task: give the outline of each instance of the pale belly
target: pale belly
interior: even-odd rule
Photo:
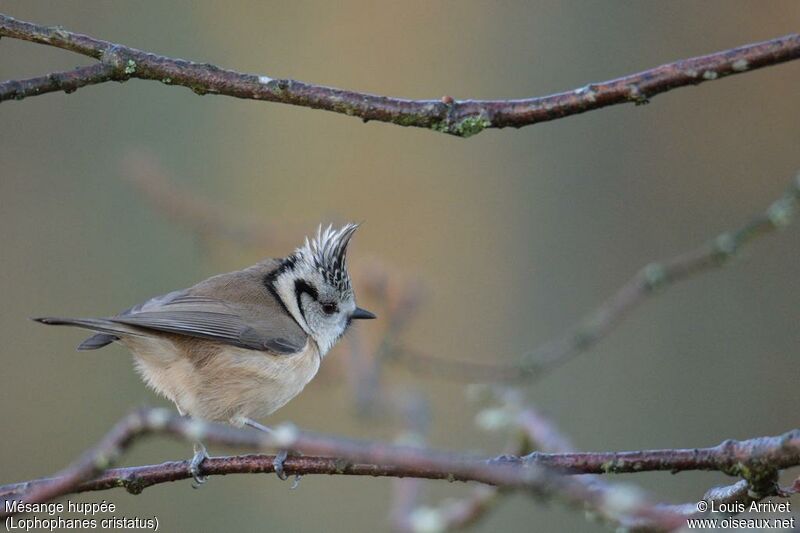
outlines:
[[[263,352],[217,344],[197,339],[175,341],[176,337],[129,337],[121,340],[133,352],[136,367],[146,383],[158,393],[173,401],[181,412],[202,419],[227,422],[240,426],[246,418],[261,418],[269,415],[284,405],[303,390],[319,370],[320,360],[315,344],[308,341],[303,351],[292,355],[273,355]]]

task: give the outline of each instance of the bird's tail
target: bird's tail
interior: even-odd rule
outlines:
[[[97,318],[69,318],[47,317],[39,317],[31,319],[37,322],[48,325],[62,325],[78,327],[98,332],[98,333],[84,340],[77,348],[79,350],[91,350],[103,347],[117,340],[123,335],[141,335],[141,333],[130,327],[107,319]]]

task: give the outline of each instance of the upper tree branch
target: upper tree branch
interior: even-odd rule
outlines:
[[[388,97],[316,85],[289,79],[275,79],[263,75],[245,74],[211,65],[162,56],[65,30],[59,27],[49,27],[17,20],[9,16],[0,14],[0,35],[57,47],[97,59],[106,67],[69,73],[61,73],[33,79],[0,83],[0,101],[64,90],[68,92],[90,84],[139,78],[187,87],[199,94],[218,94],[248,99],[263,100],[331,111],[370,120],[424,128],[467,138],[487,128],[522,127],[626,102],[645,103],[654,96],[666,91],[793,60],[800,57],[800,35],[793,34],[708,55],[681,60],[617,79],[589,84],[582,88],[547,96],[514,100],[455,100],[448,96],[437,100],[412,100]]]

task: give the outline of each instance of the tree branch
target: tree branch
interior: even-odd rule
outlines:
[[[513,100],[456,100],[448,96],[435,100],[408,100],[321,86],[289,79],[275,79],[263,75],[245,74],[211,65],[162,56],[65,30],[59,27],[49,27],[22,21],[0,14],[0,35],[64,49],[99,60],[107,67],[64,87],[73,90],[93,83],[134,78],[160,81],[168,85],[184,86],[199,94],[216,94],[288,104],[331,111],[359,118],[423,128],[463,137],[472,136],[487,128],[520,127],[557,119],[612,105],[630,102],[641,104],[658,94],[680,87],[692,85],[797,59],[800,55],[800,35],[794,34],[698,57],[681,60],[631,75],[548,96]],[[14,89],[15,81],[0,83],[0,100],[17,99],[62,89],[47,76],[25,81],[27,90]]]
[[[34,484],[19,497],[29,503],[43,502],[71,492],[76,486],[106,470],[140,436],[157,433],[172,435],[188,441],[202,440],[204,443],[261,450],[276,449],[287,449],[311,455],[322,455],[339,458],[338,469],[346,469],[348,462],[356,462],[394,465],[408,475],[424,477],[440,471],[453,480],[471,480],[491,484],[526,486],[536,477],[535,472],[512,465],[492,465],[482,458],[456,455],[415,448],[319,436],[299,431],[291,425],[279,426],[272,434],[202,421],[178,416],[165,409],[144,409],[130,414],[117,423],[96,446],[83,454],[79,459],[55,476],[51,482]]]
[[[234,447],[286,449],[310,454],[336,457],[337,470],[347,469],[348,463],[366,463],[391,465],[407,474],[422,477],[446,474],[446,480],[477,481],[482,483],[526,490],[541,497],[557,497],[579,508],[602,508],[604,495],[584,486],[570,483],[567,479],[533,467],[493,462],[477,457],[375,442],[362,442],[304,433],[289,425],[278,426],[271,434],[180,417],[164,409],[147,409],[132,413],[123,419],[92,449],[49,481],[26,485],[23,493],[13,491],[12,500],[30,504],[44,502],[72,492],[78,485],[105,471],[139,436],[155,433],[169,434],[191,442],[201,440],[208,444],[223,444]],[[651,524],[658,524],[660,529],[674,529],[682,524],[684,515],[670,511],[663,511],[652,506],[641,506],[635,514],[636,520]],[[18,507],[8,508],[4,505],[0,511],[0,519],[24,511]]]
[[[758,497],[780,494],[775,482],[779,469],[800,465],[800,430],[777,437],[766,437],[739,442],[729,441],[716,447],[699,450],[658,450],[649,452],[540,454],[518,457],[486,458],[376,442],[357,441],[302,432],[289,425],[278,426],[272,434],[180,417],[164,409],[147,409],[132,413],[119,422],[98,444],[70,466],[52,478],[0,487],[0,497],[31,503],[44,502],[70,493],[123,487],[136,494],[148,486],[191,477],[187,461],[107,470],[139,436],[156,433],[170,434],[185,440],[259,449],[276,448],[314,454],[308,457],[287,458],[286,472],[300,474],[327,474],[411,477],[457,481],[474,481],[501,487],[528,490],[541,497],[557,497],[574,505],[588,506],[613,519],[614,509],[609,509],[609,487],[553,475],[554,469],[574,473],[640,472],[650,470],[717,470],[744,477],[753,489],[756,480],[765,488]],[[662,509],[637,496],[628,495],[633,501],[625,510],[625,518],[634,523],[667,530],[679,527],[687,515],[674,509]],[[249,456],[210,458],[200,466],[203,475],[271,472],[273,456]],[[0,517],[16,514],[3,506]]]
[[[539,378],[549,371],[591,348],[611,332],[635,308],[660,290],[699,274],[725,266],[745,246],[758,238],[785,227],[791,222],[800,202],[800,172],[795,177],[786,193],[769,207],[735,230],[723,233],[700,247],[667,260],[646,265],[616,292],[565,333],[524,355],[518,364],[504,365],[445,359],[407,346],[395,345],[390,356],[407,364],[411,369],[448,378],[472,381],[521,381]]]
[[[183,480],[191,479],[193,475],[189,472],[190,460],[167,462],[160,464],[109,469],[99,475],[72,487],[67,494],[125,488],[130,494],[139,494],[145,489],[154,485]],[[289,456],[284,463],[284,469],[287,475],[312,475],[319,474],[382,477],[412,477],[420,479],[448,479],[449,474],[445,472],[420,470],[413,472],[406,468],[400,468],[391,464],[354,463],[337,458],[314,456]],[[238,474],[274,473],[274,455],[246,455],[211,457],[202,463],[202,475],[207,476]],[[0,498],[18,497],[26,492],[57,480],[59,478],[43,478],[24,482],[0,486]]]
[[[751,483],[752,489],[756,490],[759,484],[776,481],[778,470],[800,465],[800,428],[779,436],[755,438],[743,441],[728,440],[714,447],[687,449],[658,449],[638,451],[587,453],[548,453],[534,452],[524,457],[509,460],[550,468],[559,472],[575,474],[633,473],[647,471],[669,471],[673,473],[692,470],[717,471],[733,476],[740,476]]]
[[[11,80],[0,83],[0,102],[7,100],[21,100],[29,96],[61,91],[71,93],[84,86],[106,82],[114,79],[116,70],[112,65],[101,63],[77,68],[71,71],[55,72],[45,76],[21,80]]]

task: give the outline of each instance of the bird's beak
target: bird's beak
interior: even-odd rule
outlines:
[[[375,314],[362,308],[357,307],[351,316],[352,319],[373,319],[377,318]]]

